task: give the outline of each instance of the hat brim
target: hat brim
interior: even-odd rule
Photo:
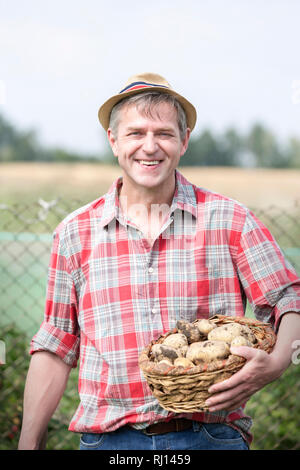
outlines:
[[[175,97],[179,101],[183,108],[186,114],[188,128],[192,131],[195,126],[197,115],[196,110],[192,104],[187,100],[183,97],[171,89],[165,87],[155,86],[155,90],[153,87],[145,87],[139,90],[134,90],[115,95],[106,101],[100,108],[98,112],[98,117],[101,124],[106,131],[109,127],[110,116],[112,108],[119,102],[125,98],[134,95],[151,91],[160,91],[164,93],[169,94]]]

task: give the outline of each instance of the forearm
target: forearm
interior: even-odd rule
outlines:
[[[48,423],[58,405],[66,386],[71,368],[67,365],[57,356],[48,352],[44,351],[35,353],[31,360],[27,376],[24,394],[23,415],[23,420],[21,434],[19,444],[19,449],[39,449],[45,445],[45,437],[47,430]]]
[[[292,312],[288,312],[282,317],[278,331],[277,336],[276,343],[271,356],[277,366],[279,371],[281,371],[280,376],[290,364],[294,350],[293,347],[293,343],[300,340],[300,314]]]

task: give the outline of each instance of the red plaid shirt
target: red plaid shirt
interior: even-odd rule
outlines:
[[[161,408],[151,392],[138,366],[138,357],[142,349],[153,339],[173,328],[180,317],[192,321],[198,318],[207,318],[215,314],[244,316],[247,298],[258,320],[271,322],[276,330],[281,315],[289,311],[300,311],[300,281],[295,271],[286,260],[269,232],[249,210],[235,201],[192,185],[176,170],[176,189],[168,218],[151,248],[143,235],[132,222],[125,220],[119,208],[118,189],[122,182],[121,178],[114,183],[106,195],[70,214],[55,230],[50,262],[47,295],[44,321],[31,343],[31,353],[46,349],[58,355],[70,366],[75,367],[79,358],[79,384],[80,404],[70,424],[69,430],[76,432],[109,432],[129,423],[139,430],[157,421],[171,419],[175,414]],[[233,412],[194,413],[175,415],[204,422],[220,422],[229,424],[238,429],[247,440],[251,443],[251,419],[240,409]]]

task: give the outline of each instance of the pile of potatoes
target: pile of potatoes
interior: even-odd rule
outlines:
[[[247,346],[252,347],[256,343],[256,339],[250,328],[244,325],[238,323],[230,322],[218,326],[212,321],[206,319],[202,319],[195,322],[190,323],[185,320],[179,320],[176,325],[177,332],[166,336],[163,342],[152,345],[152,357],[155,362],[172,366],[186,368],[216,360],[229,358],[231,346]]]

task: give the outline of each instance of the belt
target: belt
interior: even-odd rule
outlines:
[[[192,428],[192,420],[190,420],[182,418],[177,418],[179,419],[173,419],[167,422],[163,421],[161,422],[155,423],[142,430],[143,433],[149,436],[162,434],[172,432],[178,432]]]

